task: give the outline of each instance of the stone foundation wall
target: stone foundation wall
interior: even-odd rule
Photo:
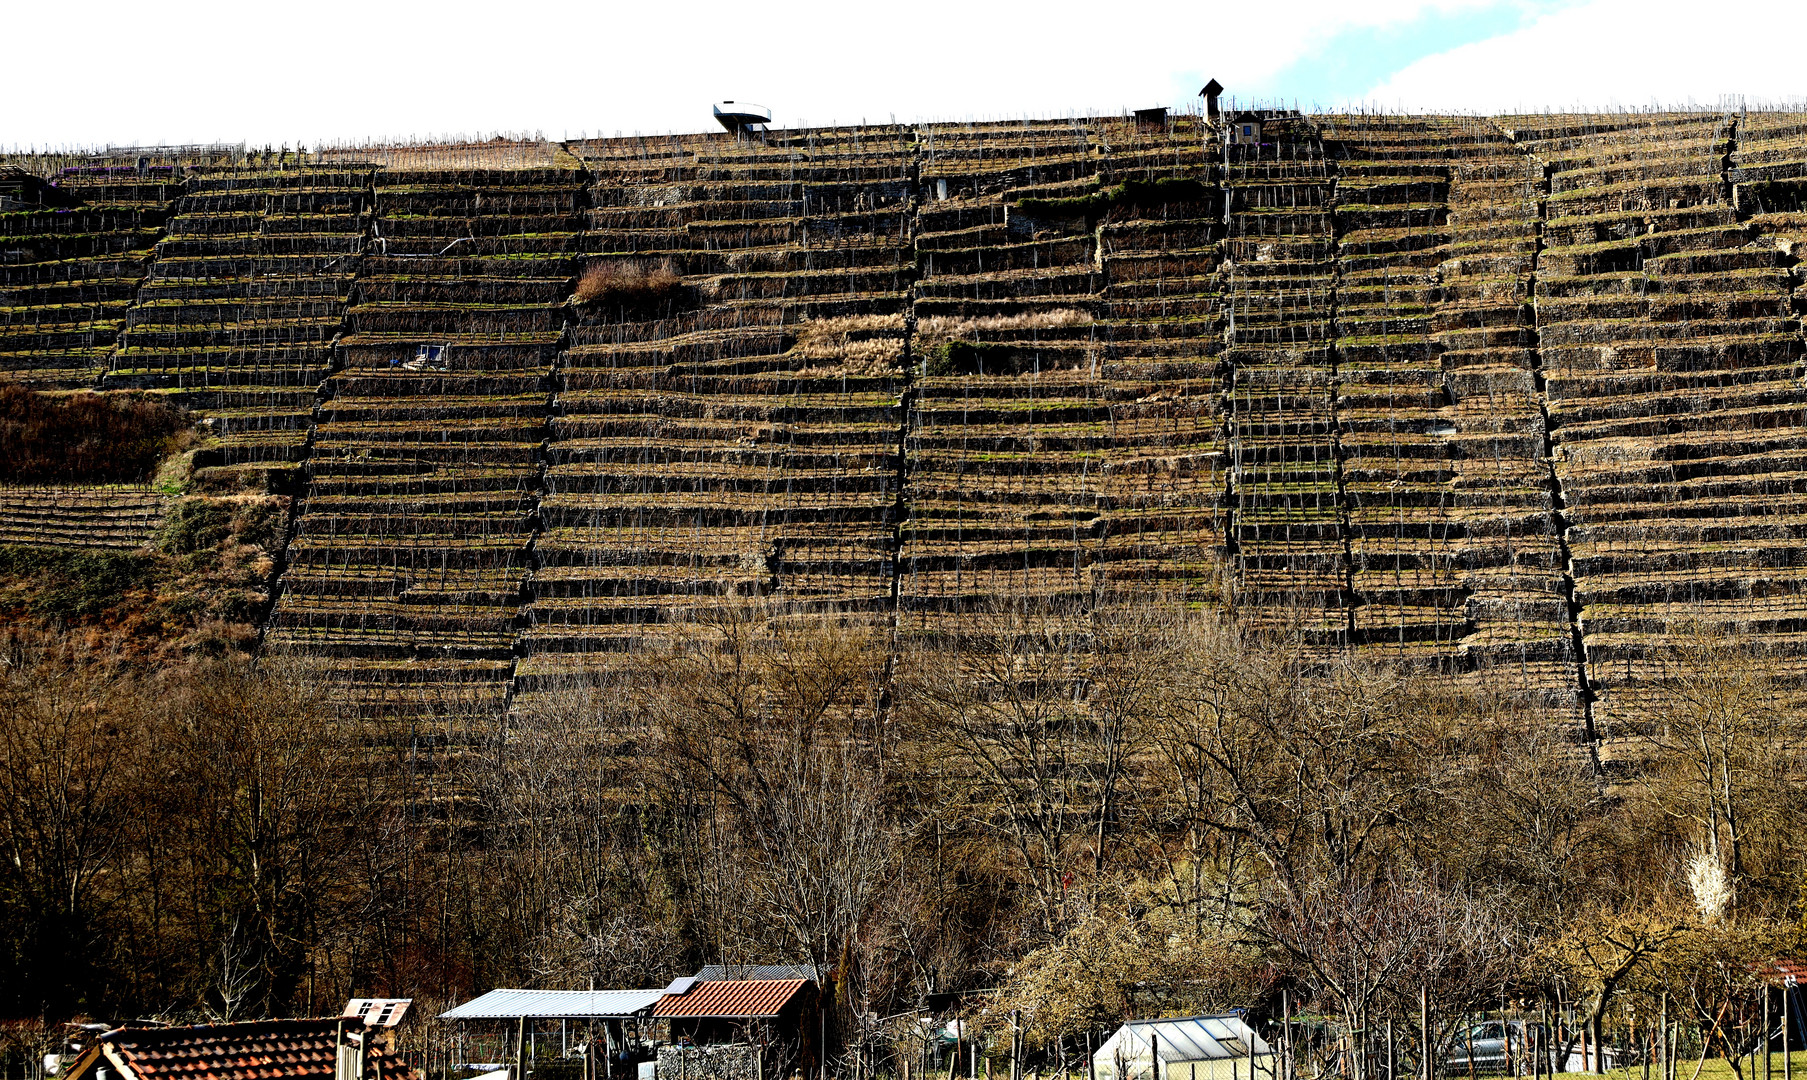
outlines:
[[[749,1044],[725,1044],[708,1046],[663,1046],[659,1048],[657,1062],[657,1080],[761,1080],[757,1049]]]

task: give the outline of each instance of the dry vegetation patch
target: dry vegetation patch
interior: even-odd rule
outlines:
[[[1002,316],[976,317],[939,316],[918,320],[916,342],[924,352],[957,340],[970,340],[987,336],[1034,330],[1063,328],[1091,324],[1094,320],[1091,315],[1078,309],[1066,308]]]
[[[81,392],[64,395],[43,395],[16,384],[0,384],[0,482],[29,483],[68,482],[126,483],[148,481],[161,461],[194,439],[191,415],[147,394]]]
[[[790,354],[815,363],[798,371],[799,375],[826,376],[883,376],[897,373],[903,354],[904,321],[901,313],[816,319],[803,322],[797,326],[797,340]]]
[[[654,312],[682,304],[689,299],[690,293],[672,260],[596,260],[588,264],[580,276],[574,295],[576,304],[607,310],[616,309],[634,313]]]
[[[221,498],[190,496],[171,505],[156,543],[134,551],[75,550],[17,545],[0,547],[0,625],[16,631],[60,630],[132,662],[163,665],[196,657],[246,653],[254,647],[257,631],[268,605],[277,556],[286,537],[290,499],[272,495],[240,495]]]

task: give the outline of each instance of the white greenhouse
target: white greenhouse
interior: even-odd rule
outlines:
[[[1102,1044],[1092,1057],[1097,1080],[1274,1080],[1274,1050],[1236,1014],[1136,1021],[1123,1025]],[[1158,1059],[1158,1071],[1151,1068]]]

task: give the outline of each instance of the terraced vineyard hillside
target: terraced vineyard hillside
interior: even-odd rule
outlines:
[[[655,640],[672,622],[704,615],[730,598],[769,595],[798,611],[888,611],[892,596],[905,309],[909,282],[910,159],[903,129],[862,127],[753,142],[707,136],[573,145],[592,179],[582,248],[592,272],[606,280],[664,279],[664,292],[635,299],[617,291],[580,289],[556,378],[533,603],[526,609],[518,683],[524,690],[606,677],[612,657]]]
[[[370,716],[425,718],[606,680],[620,658],[744,597],[767,597],[792,618],[847,617],[949,641],[996,605],[1029,602],[1076,622],[1152,599],[1226,609],[1248,624],[1296,629],[1327,655],[1345,650],[1530,690],[1581,737],[1649,713],[1658,646],[1690,622],[1760,637],[1789,656],[1807,635],[1807,443],[1798,244],[1807,239],[1807,115],[1702,113],[1474,118],[1277,113],[1257,145],[1229,146],[1199,117],[883,126],[462,147],[237,160],[33,161],[42,205],[0,214],[0,352],[12,377],[49,392],[85,387],[157,389],[208,417],[215,479],[291,486],[300,497],[266,646],[333,655]]]

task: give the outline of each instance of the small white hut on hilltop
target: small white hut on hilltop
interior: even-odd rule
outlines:
[[[1097,1080],[1273,1080],[1275,1074],[1274,1050],[1237,1015],[1219,1015],[1132,1021],[1119,1028],[1094,1052],[1093,1063]]]

